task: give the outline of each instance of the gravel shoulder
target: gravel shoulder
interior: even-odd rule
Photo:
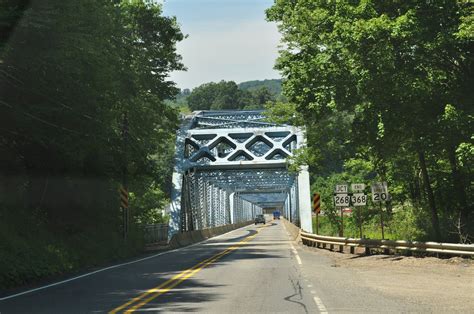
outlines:
[[[333,267],[341,267],[353,272],[360,286],[378,290],[385,295],[404,299],[413,303],[425,305],[435,312],[453,312],[474,313],[474,260],[457,257],[446,259],[431,257],[412,257],[393,255],[375,255],[367,256],[333,252],[328,250],[305,247],[301,249],[314,251],[332,260]]]

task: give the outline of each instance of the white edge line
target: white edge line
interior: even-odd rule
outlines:
[[[104,268],[78,276],[61,281],[44,286],[32,289],[11,295],[5,297],[1,297],[0,301],[2,301],[37,291],[42,290],[69,282],[86,277],[105,271],[132,264],[157,257],[163,255],[189,248],[206,242],[212,239],[216,239],[232,232],[240,230],[245,228],[250,225],[235,229],[217,236],[209,238],[205,240],[183,247],[160,253],[150,256],[132,261],[111,266]]]
[[[295,255],[298,263],[300,265],[302,265],[302,262],[299,256],[300,255]]]
[[[325,306],[322,302],[320,298],[315,296],[316,297],[313,297],[314,300],[316,304],[317,305],[320,312],[320,314],[328,314],[327,308]]]

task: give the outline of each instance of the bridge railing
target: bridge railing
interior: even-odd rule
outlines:
[[[143,227],[144,233],[145,243],[148,244],[163,242],[167,242],[168,240],[168,229],[169,227],[167,223],[161,223],[159,224],[152,224],[146,225]]]
[[[317,235],[300,231],[300,236],[304,245],[325,248],[328,244],[332,250],[334,245],[339,246],[341,252],[343,246],[350,247],[351,249],[351,253],[354,253],[354,247],[362,247],[366,249],[366,252],[371,249],[379,249],[397,251],[406,251],[417,252],[436,253],[452,255],[469,256],[474,256],[474,244],[439,243],[437,242],[424,242],[400,240],[384,240],[360,238],[351,238],[327,236]]]

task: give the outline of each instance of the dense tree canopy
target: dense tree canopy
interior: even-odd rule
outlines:
[[[184,69],[174,45],[184,38],[175,19],[162,16],[161,6],[144,1],[62,1],[58,0],[36,1],[8,0],[0,4],[1,19],[0,28],[0,237],[0,286],[16,284],[38,277],[104,261],[124,254],[139,247],[131,235],[129,243],[121,244],[121,219],[117,190],[126,172],[131,196],[132,220],[137,223],[159,217],[150,213],[162,207],[166,197],[165,179],[170,175],[177,113],[162,102],[178,92],[173,83],[165,79],[170,71]]]
[[[282,80],[280,79],[266,79],[264,80],[255,80],[242,82],[238,84],[239,88],[243,90],[251,91],[255,90],[260,89],[264,86],[269,92],[275,96],[280,96],[282,92]]]
[[[233,81],[222,81],[218,83],[210,82],[194,88],[187,98],[187,103],[190,110],[206,110],[251,109],[261,109],[268,102],[274,101],[277,97],[265,86],[260,85],[260,86],[250,90],[242,89]]]
[[[447,239],[455,232],[463,239],[472,235],[473,204],[472,193],[472,170],[467,160],[472,160],[472,117],[474,106],[474,39],[471,32],[473,7],[469,2],[449,0],[421,1],[332,1],[278,0],[267,12],[268,20],[277,22],[287,48],[281,52],[276,66],[284,75],[284,93],[294,105],[287,107],[300,117],[299,121],[307,127],[309,142],[309,160],[316,178],[349,169],[354,162],[369,162],[370,166],[361,180],[388,180],[393,187],[394,202],[401,205],[409,203],[417,208],[420,223],[432,239]],[[429,216],[430,226],[424,224]],[[329,206],[330,195],[325,198]]]

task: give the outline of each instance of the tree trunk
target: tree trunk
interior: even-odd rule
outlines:
[[[460,231],[464,234],[467,228],[469,211],[467,200],[466,190],[465,188],[464,179],[458,168],[457,161],[456,163],[455,148],[451,146],[448,149],[448,159],[450,163],[451,168],[451,172],[456,198],[459,203],[460,225],[461,230]]]
[[[430,181],[429,176],[426,165],[425,156],[424,151],[418,151],[418,156],[421,170],[423,178],[425,190],[427,195],[428,203],[431,214],[431,220],[433,229],[435,233],[436,241],[441,241],[441,235],[439,222],[438,215],[433,192]]]

